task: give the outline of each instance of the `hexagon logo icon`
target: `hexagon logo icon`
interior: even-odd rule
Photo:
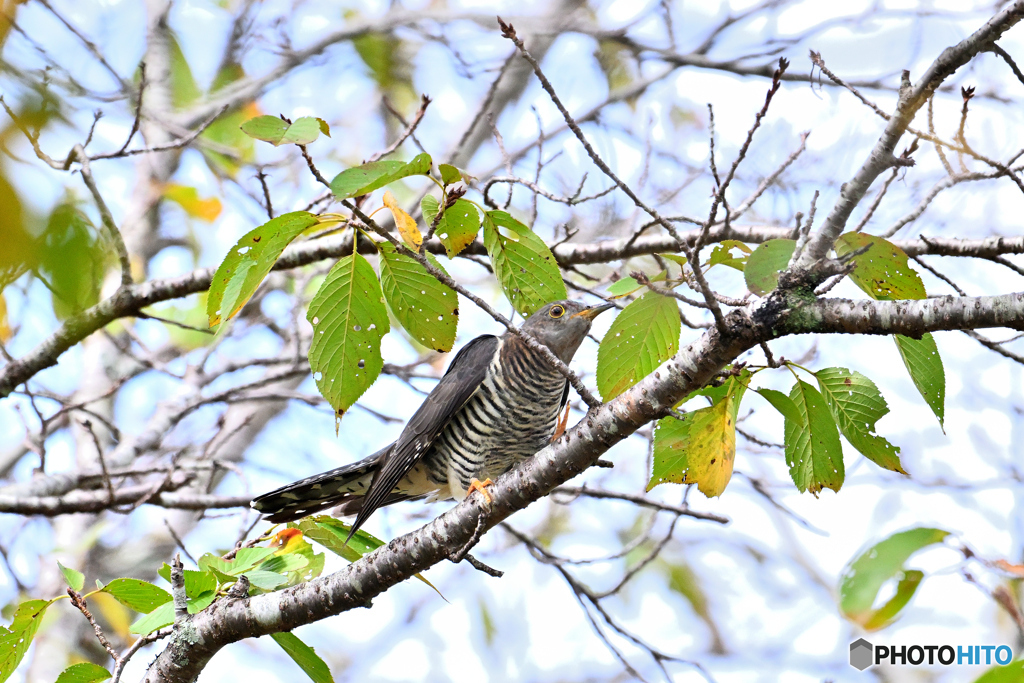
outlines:
[[[850,665],[862,672],[873,664],[873,645],[862,637],[850,644],[850,657],[849,661]]]

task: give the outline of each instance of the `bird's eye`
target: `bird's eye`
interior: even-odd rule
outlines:
[[[565,310],[561,305],[556,305],[551,308],[549,312],[550,317],[555,318],[559,318],[563,316]]]

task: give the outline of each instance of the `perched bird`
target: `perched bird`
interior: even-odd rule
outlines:
[[[458,352],[445,374],[406,425],[398,440],[363,460],[294,483],[254,499],[250,505],[275,523],[293,520],[335,506],[338,516],[357,514],[349,537],[381,506],[428,497],[432,500],[463,499],[473,490],[480,490],[496,477],[538,452],[552,439],[569,391],[569,381],[541,355],[511,331],[500,336],[486,335],[475,338]],[[587,306],[579,302],[564,300],[545,305],[529,317],[520,327],[568,364],[590,329],[593,319],[613,305]]]

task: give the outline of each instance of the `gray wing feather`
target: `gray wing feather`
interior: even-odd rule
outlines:
[[[446,425],[479,388],[499,346],[499,339],[491,334],[476,338],[460,350],[450,365],[446,373],[417,410],[388,454],[382,459],[381,466],[371,483],[361,508],[352,526],[350,538],[374,511],[384,504],[396,485],[405,475],[429,450]]]

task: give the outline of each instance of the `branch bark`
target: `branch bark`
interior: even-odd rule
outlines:
[[[1024,326],[1024,292],[995,297],[947,298],[908,302],[826,300],[808,304],[798,293],[776,291],[751,310],[735,311],[727,316],[723,332],[713,328],[689,344],[641,382],[612,401],[591,410],[581,422],[555,442],[503,476],[490,489],[492,504],[486,505],[473,496],[415,532],[398,537],[361,560],[333,574],[282,591],[244,599],[221,599],[177,628],[165,650],[152,663],[145,680],[154,683],[193,682],[217,651],[231,642],[288,630],[368,604],[383,591],[442,561],[471,540],[479,527],[486,531],[594,464],[602,454],[645,424],[666,414],[678,401],[707,382],[743,352],[761,342],[783,335],[829,331],[849,333],[888,334],[999,326]]]

